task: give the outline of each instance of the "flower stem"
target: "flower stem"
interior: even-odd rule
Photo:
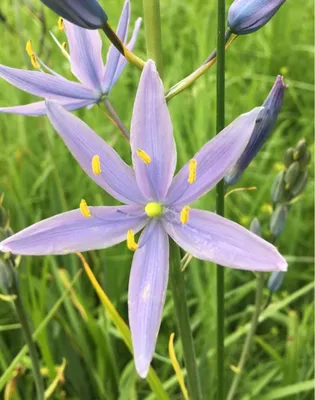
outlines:
[[[188,389],[191,400],[201,400],[202,398],[201,387],[198,372],[192,335],[190,325],[187,301],[186,297],[185,288],[184,275],[181,269],[179,249],[177,245],[170,239],[170,276],[175,312],[177,321],[182,344],[185,364],[187,371]]]
[[[32,336],[31,329],[27,314],[22,301],[17,272],[10,261],[10,267],[13,277],[12,286],[10,290],[16,297],[14,302],[17,314],[19,319],[26,343],[28,347],[29,353],[31,359],[32,367],[35,383],[37,395],[37,400],[44,400],[45,396],[44,391],[44,387],[40,370],[39,360],[37,351]]]
[[[142,70],[144,66],[144,61],[137,56],[127,48],[117,35],[113,30],[107,22],[102,28],[103,31],[108,38],[111,42],[116,48],[131,64],[135,65],[138,69]]]
[[[107,97],[104,99],[104,103],[110,115],[115,123],[115,124],[122,133],[127,140],[129,141],[130,139],[130,134],[127,128],[121,120],[113,106],[109,99]]]
[[[217,22],[217,112],[216,127],[217,134],[224,128],[225,122],[225,0],[217,0],[218,17]],[[224,389],[225,385],[224,378],[224,271],[223,267],[218,265],[217,268],[217,369],[218,385],[217,400],[224,400]],[[224,213],[224,182],[223,180],[217,184],[216,191],[216,212],[223,217]]]
[[[163,79],[163,58],[161,38],[161,32],[160,9],[160,0],[143,0],[143,4],[144,18],[146,41],[147,51],[148,58],[152,59],[155,61],[157,69],[160,75],[161,79]]]
[[[257,285],[256,289],[255,302],[255,307],[254,312],[252,316],[251,322],[250,329],[247,334],[244,344],[239,362],[237,367],[238,373],[234,377],[231,387],[228,394],[227,400],[232,400],[234,397],[238,387],[243,371],[246,362],[249,354],[254,336],[257,328],[259,316],[262,309],[263,296],[263,292],[265,279],[265,273],[259,273]]]

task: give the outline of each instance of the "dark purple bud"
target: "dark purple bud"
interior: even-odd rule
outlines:
[[[237,162],[228,172],[224,178],[225,182],[229,185],[237,183],[244,171],[248,166],[259,151],[269,136],[276,122],[283,103],[284,89],[288,87],[284,84],[283,77],[279,75],[276,80],[268,96],[263,104],[264,108],[260,113],[256,121],[256,125],[254,129],[249,142],[243,153]]]
[[[276,271],[271,274],[269,279],[268,282],[268,289],[273,293],[277,291],[281,286],[283,282],[285,274],[283,271]]]
[[[228,16],[228,25],[232,32],[239,35],[242,35],[257,31],[259,29],[267,23],[273,16],[285,1],[286,0],[235,0],[232,4],[229,9]]]
[[[84,28],[93,30],[101,28],[107,21],[107,16],[106,14],[99,4],[97,0],[41,0],[43,3],[57,14],[62,17],[76,25]]]

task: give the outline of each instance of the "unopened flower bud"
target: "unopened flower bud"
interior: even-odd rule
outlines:
[[[283,271],[276,271],[271,274],[267,285],[269,290],[273,293],[277,291],[281,286],[283,282],[285,274]]]
[[[295,197],[301,194],[304,190],[307,184],[308,176],[308,171],[305,171],[300,173],[295,184],[290,190],[291,194]]]
[[[311,159],[311,153],[308,149],[300,158],[298,161],[300,166],[301,171],[302,170],[306,169]]]
[[[275,237],[277,237],[281,234],[285,227],[287,219],[288,209],[286,205],[282,204],[281,204],[276,207],[276,208],[271,217],[270,224],[270,230],[271,234]]]
[[[98,29],[102,27],[107,21],[107,15],[99,4],[97,0],[41,0],[43,3],[57,14],[62,17],[76,25],[88,29]]]
[[[3,228],[7,225],[8,219],[8,215],[4,208],[0,206],[0,227],[4,227]]]
[[[272,186],[271,191],[271,199],[273,203],[275,203],[280,202],[283,197],[285,189],[284,176],[285,175],[284,171],[281,171],[277,176]]]
[[[3,290],[7,291],[12,287],[13,279],[13,272],[12,270],[6,262],[6,261],[0,258],[0,288]]]
[[[266,24],[273,16],[285,1],[286,0],[235,0],[232,4],[229,9],[228,16],[228,25],[232,32],[236,34],[241,35],[248,34],[256,31]]]
[[[275,124],[283,102],[284,89],[288,87],[284,84],[283,77],[279,75],[276,80],[270,92],[263,105],[264,109],[260,113],[257,119],[256,124],[248,144],[241,156],[234,166],[227,173],[224,178],[225,182],[229,185],[237,183],[244,171],[259,151],[269,136]]]
[[[284,155],[284,163],[287,168],[294,162],[294,149],[292,148],[288,148],[290,149],[287,149]]]
[[[300,172],[300,167],[299,162],[295,161],[296,162],[293,162],[286,172],[285,175],[284,179],[287,186],[291,188],[296,183],[298,176]]]
[[[252,220],[249,230],[258,236],[262,237],[261,236],[261,228],[260,223],[257,217],[256,217]]]
[[[307,150],[307,144],[305,139],[301,139],[297,144],[295,148],[294,156],[294,160],[298,160],[304,156],[306,154]]]

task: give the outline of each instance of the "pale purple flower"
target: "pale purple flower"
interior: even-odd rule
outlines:
[[[47,72],[30,71],[12,68],[0,65],[0,77],[24,91],[37,96],[57,102],[70,111],[83,107],[90,106],[100,102],[110,91],[123,71],[127,61],[112,44],[107,55],[107,61],[105,66],[102,57],[102,41],[99,32],[85,29],[64,20],[70,53],[69,59],[72,73],[80,82],[70,81],[54,72],[38,59],[40,63]],[[0,108],[0,112],[33,116],[46,115],[45,100],[26,105]],[[117,36],[126,44],[130,17],[130,0],[126,0],[121,15],[117,30]],[[141,24],[141,17],[136,22],[134,31],[131,39],[127,46],[128,49],[133,50]]]
[[[134,169],[127,165],[116,152],[83,122],[53,102],[47,102],[48,116],[56,130],[86,173],[100,186],[118,200],[128,205],[113,207],[88,207],[84,201],[80,208],[42,221],[14,235],[0,243],[0,251],[26,255],[61,254],[105,248],[126,240],[128,247],[135,251],[130,277],[128,298],[130,323],[136,368],[141,377],[146,377],[153,354],[160,325],[168,281],[169,269],[169,236],[181,247],[195,257],[237,269],[264,271],[286,270],[287,263],[275,247],[234,222],[210,212],[189,208],[188,204],[200,198],[218,183],[244,150],[249,140],[261,107],[239,117],[213,139],[204,145],[201,149],[174,177],[177,156],[170,115],[165,101],[163,85],[152,61],[148,61],[143,70],[134,106],[130,142]],[[137,245],[132,235],[144,228]]]

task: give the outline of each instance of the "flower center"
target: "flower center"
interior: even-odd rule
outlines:
[[[150,217],[157,217],[163,214],[163,208],[162,204],[155,202],[149,202],[145,207],[145,213]]]

